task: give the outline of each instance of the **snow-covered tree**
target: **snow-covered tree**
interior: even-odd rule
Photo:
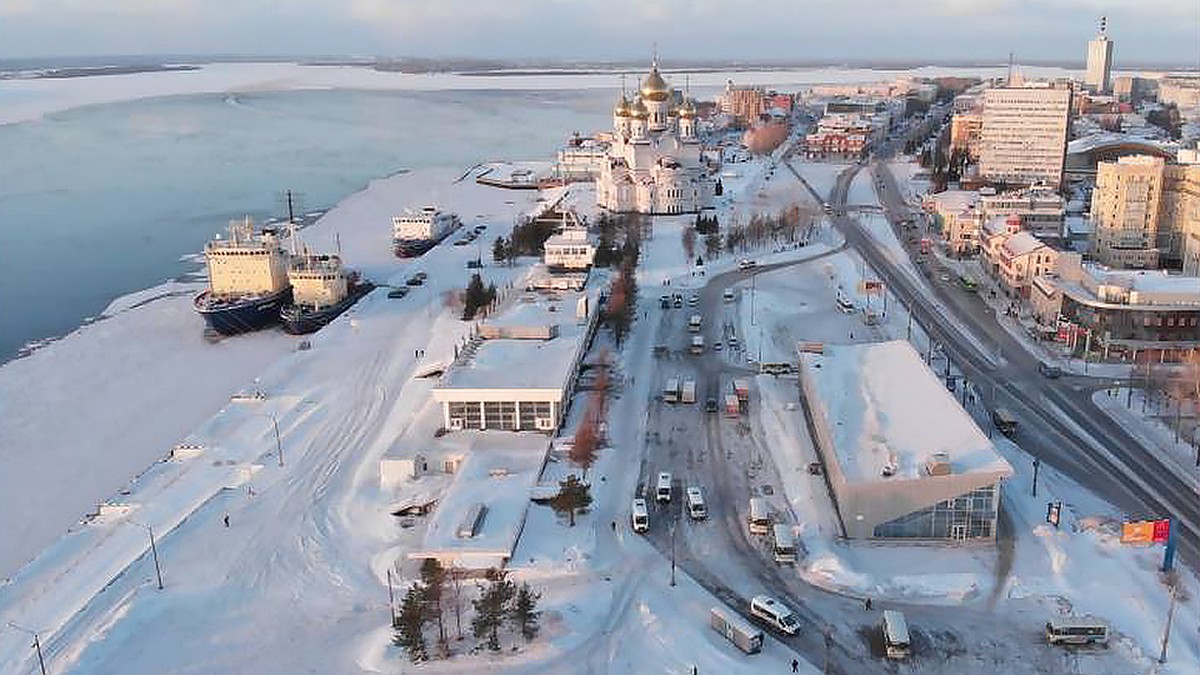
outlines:
[[[509,620],[514,629],[522,635],[526,642],[536,637],[539,627],[539,619],[541,612],[536,608],[541,594],[532,590],[527,583],[523,582],[517,590],[516,595],[509,612]]]
[[[404,648],[413,662],[426,661],[428,657],[423,631],[426,620],[425,613],[425,593],[421,585],[414,583],[406,592],[401,604],[400,611],[397,620],[397,626],[394,644]]]

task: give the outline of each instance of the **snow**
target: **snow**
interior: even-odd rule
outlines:
[[[861,345],[827,345],[824,354],[802,354],[801,362],[820,399],[824,417],[833,428],[833,447],[847,482],[886,482],[881,473],[887,464],[895,469],[895,479],[924,477],[926,464],[935,455],[946,455],[955,475],[974,473],[1011,474],[1012,468],[998,455],[990,441],[907,341],[898,340]],[[939,420],[937,425],[928,424],[930,418]]]
[[[415,73],[385,72],[362,66],[310,66],[291,63],[210,63],[190,71],[156,72],[98,77],[0,80],[0,98],[5,101],[0,124],[32,120],[57,111],[83,106],[156,97],[251,91],[269,91],[307,89],[414,90],[476,89],[565,89],[604,88],[617,90],[620,72],[585,74],[568,72],[543,74],[502,74]],[[991,68],[949,69],[938,67],[924,67],[903,71],[827,67],[810,69],[692,72],[689,85],[698,96],[716,94],[729,78],[741,85],[761,85],[786,90],[828,82],[870,82],[906,74],[922,77],[953,72],[998,73],[1004,69]],[[1073,72],[1056,68],[1036,69],[1059,74]],[[679,79],[668,71],[668,79]]]

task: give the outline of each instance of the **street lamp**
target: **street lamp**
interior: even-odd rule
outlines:
[[[159,590],[164,590],[164,585],[159,560],[156,547],[156,541],[152,527],[153,526],[130,519],[126,522],[143,527],[147,530],[149,537],[151,550],[157,578],[157,586]]]
[[[47,671],[40,645],[40,638],[38,632],[22,627],[11,621],[6,624],[12,628],[29,635],[34,638],[33,646],[36,651],[41,675],[46,675]]]
[[[676,554],[675,541],[676,527],[673,522],[670,530],[671,552],[671,575],[669,584],[672,588],[676,586],[676,579],[675,575],[676,567]]]

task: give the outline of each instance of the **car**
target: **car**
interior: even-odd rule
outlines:
[[[423,279],[421,279],[416,276],[413,276],[408,278],[405,282],[406,285],[411,286],[421,286],[423,283]]]
[[[705,405],[705,413],[716,413],[718,410],[718,403],[716,399],[711,397],[706,400]]]
[[[679,295],[674,298],[673,306],[676,308],[683,308],[683,300]]]
[[[485,224],[480,224],[475,226],[474,230],[477,234],[486,231],[488,226]]]
[[[688,307],[695,307],[699,305],[700,299],[698,295],[692,294],[688,300]]]
[[[465,239],[459,239],[453,242],[454,247],[455,246],[465,246],[469,244],[468,240],[464,238]]]
[[[401,287],[390,290],[387,294],[388,299],[398,299],[403,298],[409,293],[409,289],[405,287]]]
[[[743,259],[738,262],[738,268],[742,270],[747,270],[756,267],[756,262],[751,259]]]
[[[414,276],[418,279],[423,282],[428,278],[428,274],[423,271],[418,271]]]
[[[730,349],[734,350],[738,349],[739,342],[736,336],[731,335],[728,339],[727,342]]]
[[[1044,363],[1039,363],[1039,372],[1045,377],[1049,379],[1056,379],[1062,376],[1062,370],[1059,366],[1047,364],[1043,362]]]
[[[669,309],[671,305],[669,296],[664,295],[660,297],[660,309]]]
[[[951,279],[950,275],[942,273],[939,277],[939,279],[943,282],[949,282]]]
[[[479,259],[471,259],[466,262],[466,268],[471,269],[479,269],[483,267],[483,262]]]
[[[722,351],[723,349],[723,345],[721,341],[715,341],[713,345],[713,350],[716,351]]]

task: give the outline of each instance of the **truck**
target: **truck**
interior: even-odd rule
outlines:
[[[704,338],[700,335],[696,335],[691,338],[690,349],[690,353],[697,355],[702,354],[704,350]]]
[[[680,389],[680,383],[678,378],[669,378],[666,382],[663,391],[663,401],[667,403],[675,403],[679,401]]]
[[[741,412],[741,408],[739,400],[736,394],[729,393],[724,396],[724,413],[726,417],[735,418],[739,417]]]
[[[695,380],[684,380],[681,392],[680,402],[687,404],[696,403],[696,384]]]
[[[700,314],[692,314],[689,318],[688,327],[688,331],[692,333],[699,333],[701,328],[702,318]]]
[[[710,626],[748,655],[761,651],[763,643],[763,633],[737,614],[722,607],[715,606],[710,609]]]
[[[749,381],[744,378],[737,378],[733,380],[733,389],[740,403],[747,403],[749,399]]]
[[[999,407],[992,412],[992,420],[997,429],[1005,435],[1010,437],[1016,433],[1018,425],[1016,418],[1007,408]]]

